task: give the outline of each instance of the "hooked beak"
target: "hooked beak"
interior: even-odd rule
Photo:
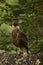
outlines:
[[[18,29],[20,29],[20,27],[18,26],[15,27]]]

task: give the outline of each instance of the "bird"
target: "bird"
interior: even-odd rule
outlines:
[[[16,22],[14,22],[12,26],[12,40],[14,45],[19,48],[22,49],[23,52],[23,50],[28,53],[28,39],[26,33],[21,30],[20,31],[20,27],[18,23]]]

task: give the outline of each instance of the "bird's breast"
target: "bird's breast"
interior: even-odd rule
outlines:
[[[13,35],[13,41],[14,45],[18,47],[19,46],[19,42],[18,33],[17,33]]]

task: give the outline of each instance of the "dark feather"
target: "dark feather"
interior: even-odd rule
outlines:
[[[19,42],[20,47],[24,47],[24,48],[28,49],[28,39],[26,35],[23,31],[19,31],[19,36],[18,34]]]
[[[25,42],[28,42],[28,40],[27,36],[23,31],[19,31],[19,38]]]

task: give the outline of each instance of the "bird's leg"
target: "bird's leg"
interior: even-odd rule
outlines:
[[[17,54],[20,54],[20,50],[21,52],[20,48],[17,48]]]
[[[27,49],[23,48],[22,49],[22,55],[23,57],[27,57]]]
[[[16,47],[16,50],[17,54],[23,54],[23,52],[20,48]]]

